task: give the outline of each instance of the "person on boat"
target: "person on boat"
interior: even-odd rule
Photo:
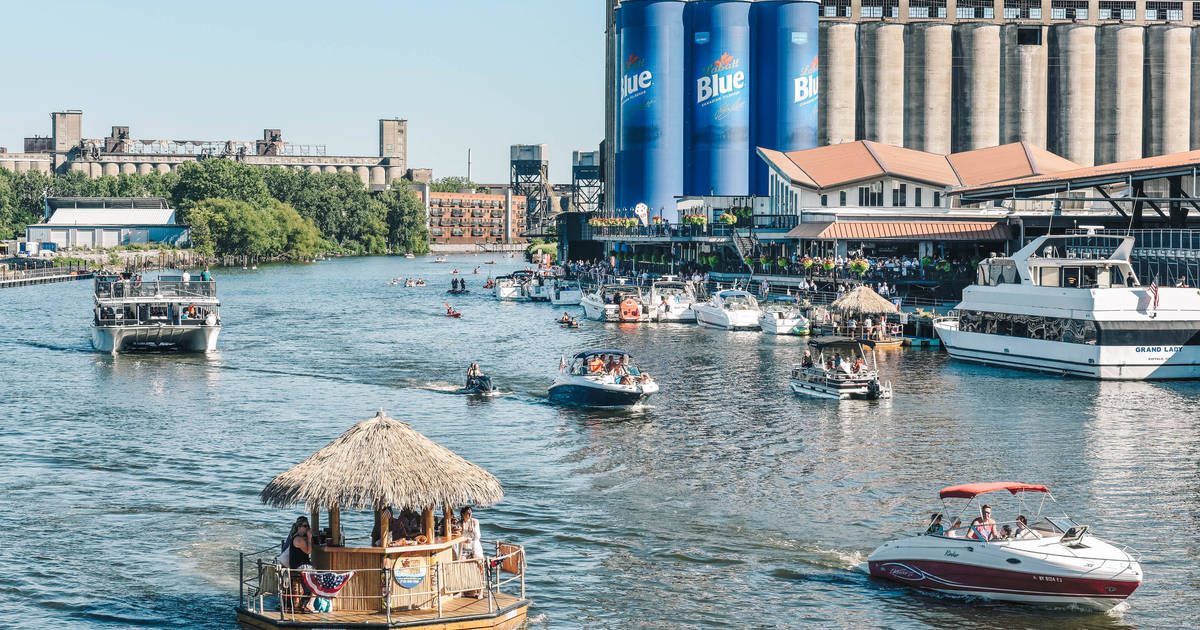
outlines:
[[[472,381],[482,375],[482,373],[477,363],[472,362],[468,368],[466,375],[466,387],[472,387]]]
[[[981,516],[975,518],[972,522],[968,536],[969,538],[987,541],[996,538],[995,522],[991,517],[991,507],[986,504],[981,507]]]
[[[302,517],[293,526],[294,532],[290,540],[289,565],[293,593],[297,599],[294,605],[304,612],[312,613],[316,612],[312,602],[312,594],[302,578],[302,571],[314,569],[311,563],[312,543],[312,535],[308,518]]]
[[[200,277],[202,281],[207,282],[212,282],[212,275],[209,266],[205,266],[204,270],[201,272]]]
[[[615,375],[620,364],[616,356],[609,356],[609,357],[604,369],[608,373]]]
[[[670,305],[667,296],[661,296],[661,301],[658,307],[661,311],[665,313],[670,312]]]
[[[961,533],[960,528],[962,527],[962,523],[961,518],[956,517],[953,522],[950,529],[946,532],[945,536],[956,538],[961,537]]]
[[[447,310],[446,315],[452,317],[458,316],[458,312],[454,310],[452,306],[447,305]]]
[[[1013,538],[1035,538],[1040,537],[1028,526],[1027,518],[1023,515],[1018,515],[1013,526]]]
[[[473,274],[479,274],[479,269],[480,268],[476,267],[473,272]]]
[[[593,355],[591,359],[588,362],[588,369],[589,373],[594,374],[602,373],[605,368],[605,364],[601,356],[597,355]]]
[[[463,508],[460,512],[461,534],[465,539],[461,546],[460,560],[474,560],[478,565],[482,577],[485,557],[482,546],[481,535],[481,528],[478,519],[473,518],[472,509],[468,506]],[[484,591],[464,592],[464,596],[479,599],[484,597]]]
[[[999,538],[1003,540],[1007,540],[1013,538],[1013,529],[1010,525],[1006,524],[1002,526],[1001,531]]]
[[[572,321],[569,313],[564,312],[562,316],[558,321],[563,324],[568,324]]]
[[[942,524],[943,515],[940,513],[933,513],[930,518],[930,523],[925,533],[927,535],[944,535],[945,530]]]
[[[868,316],[864,318],[863,327],[863,338],[872,338],[873,324],[873,320]]]
[[[865,365],[865,362],[862,357],[859,357],[854,363],[852,368],[854,373],[859,373]]]
[[[378,523],[372,528],[371,538],[373,545],[378,547],[385,546],[382,537],[381,526],[384,518],[388,519],[389,538],[388,543],[398,540],[414,537],[418,532],[413,532],[409,530],[406,523],[402,520],[393,516],[394,512],[391,506],[383,509]]]
[[[814,367],[814,362],[810,351],[806,350],[802,359],[802,368],[810,368]]]

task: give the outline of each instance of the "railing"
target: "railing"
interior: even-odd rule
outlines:
[[[21,280],[51,277],[67,276],[78,273],[84,273],[92,271],[87,267],[73,264],[66,266],[44,267],[24,269],[6,270],[0,271],[0,280]]]
[[[396,585],[394,569],[356,569],[355,580],[359,574],[366,574],[368,580],[383,580],[382,595],[339,595],[337,600],[378,600],[377,607],[359,606],[353,610],[378,610],[391,625],[394,600],[399,597],[414,604],[424,603],[436,609],[438,619],[451,619],[461,615],[447,615],[442,607],[442,597],[475,593],[487,596],[489,614],[501,607],[497,596],[505,594],[518,597],[518,602],[526,599],[525,574],[525,553],[522,546],[496,541],[480,541],[492,549],[494,553],[481,559],[463,559],[424,565],[427,588],[423,590],[405,589]],[[277,616],[282,621],[294,621],[303,600],[311,597],[293,586],[294,580],[302,572],[277,565],[278,547],[239,554],[239,608],[264,616]],[[475,570],[479,572],[479,578],[473,578]]]
[[[187,298],[204,297],[216,297],[215,281],[166,281],[157,279],[144,281],[136,280],[110,280],[100,279],[96,281],[95,296],[101,298],[156,297],[183,297]]]

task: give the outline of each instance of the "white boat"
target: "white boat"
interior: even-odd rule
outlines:
[[[923,534],[888,542],[868,556],[868,567],[872,576],[938,592],[1012,602],[1109,610],[1130,596],[1144,579],[1139,556],[1127,547],[1119,547],[1092,535],[1087,525],[1079,525],[1068,516],[1044,514],[1045,509],[1061,512],[1046,486],[1011,482],[991,482],[946,487],[939,493],[945,507],[945,499],[968,499],[957,517],[966,526],[932,526]],[[1018,499],[1008,522],[984,522],[983,510],[968,512],[982,494],[1006,491]],[[989,506],[988,518],[1000,513],[1000,502],[1008,502],[1000,495],[993,495],[996,506]],[[1038,494],[1037,500],[1025,501],[1025,494]]]
[[[964,361],[1099,379],[1200,379],[1200,295],[1195,288],[1149,287],[1140,284],[1128,261],[1135,241],[1129,236],[1041,236],[1010,257],[983,260],[977,268],[977,283],[965,289],[955,317],[935,321],[935,329],[951,357]],[[1059,250],[1073,238],[1087,243],[1120,241],[1109,258],[1071,258]]]
[[[649,312],[645,305],[640,289],[636,285],[616,284],[606,284],[598,287],[595,292],[584,295],[579,304],[584,308],[586,318],[596,321],[631,323],[649,321]]]
[[[554,288],[554,277],[541,272],[532,274],[525,286],[526,293],[529,300],[537,302],[548,302],[552,299]]]
[[[529,301],[526,286],[528,283],[530,274],[527,272],[515,272],[512,274],[499,276],[494,280],[493,295],[498,299],[502,301]]]
[[[872,400],[892,398],[892,383],[880,381],[876,360],[872,357],[870,362],[863,352],[861,343],[857,340],[845,337],[826,337],[809,342],[816,354],[815,358],[808,354],[801,364],[792,368],[788,382],[794,393],[809,397],[834,400],[856,399],[861,400]]]
[[[165,275],[149,280],[105,274],[96,277],[94,288],[94,302],[92,344],[97,351],[115,354],[133,350],[152,350],[173,348],[191,352],[210,352],[215,350],[221,326],[219,307],[214,281],[184,280],[180,275]]]
[[[405,258],[407,259],[411,259],[415,258],[415,255],[411,252],[409,252],[405,254]]]
[[[447,262],[447,261],[446,257],[442,256],[436,256],[433,262],[438,263],[443,263]]]
[[[746,291],[729,289],[717,292],[708,301],[692,304],[691,309],[695,314],[697,323],[701,325],[729,330],[756,330],[760,329],[758,302],[754,296]]]
[[[619,350],[594,350],[577,353],[570,362],[560,361],[559,372],[548,393],[551,402],[565,405],[595,407],[620,407],[641,404],[649,397],[659,391],[659,387],[648,374],[642,373],[633,363],[631,355]]]
[[[766,305],[759,318],[760,327],[764,333],[778,335],[805,336],[809,335],[809,321],[803,314],[798,306],[792,305]]]
[[[555,279],[553,287],[553,291],[550,297],[551,304],[557,306],[579,306],[584,295],[582,288],[577,280]]]
[[[673,276],[665,276],[652,283],[647,302],[650,312],[651,321],[666,323],[675,322],[696,322],[695,312],[691,310],[691,306],[697,301],[695,292],[692,283],[681,281]]]

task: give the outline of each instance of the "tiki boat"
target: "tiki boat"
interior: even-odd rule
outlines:
[[[462,558],[471,546],[453,523],[453,507],[495,505],[504,495],[497,478],[381,411],[376,416],[359,423],[301,463],[273,479],[261,493],[262,502],[279,508],[306,505],[313,533],[310,567],[291,568],[281,564],[281,545],[240,555],[237,622],[243,628],[400,628],[430,630],[513,629],[524,624],[530,602],[525,596],[525,553],[520,545],[483,541],[483,557]],[[357,541],[343,535],[341,510],[374,512],[375,530]],[[317,608],[326,612],[304,613],[301,608],[309,594],[319,596]],[[413,516],[409,526],[389,516],[388,506]],[[435,508],[443,511],[442,523],[435,522]],[[323,528],[319,519],[323,509],[329,519]]]

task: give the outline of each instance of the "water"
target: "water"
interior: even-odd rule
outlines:
[[[125,627],[212,628],[232,626],[238,551],[263,549],[280,539],[298,512],[266,508],[257,498],[267,481],[381,408],[497,475],[507,492],[501,505],[477,512],[487,538],[521,541],[528,549],[535,628],[901,628],[946,627],[1154,628],[1192,625],[1200,615],[1200,475],[1200,384],[1094,383],[960,365],[933,351],[882,353],[880,362],[898,390],[893,401],[832,403],[796,398],[786,390],[785,369],[803,353],[800,340],[678,326],[622,327],[585,322],[578,330],[560,329],[549,305],[499,304],[480,289],[485,275],[513,266],[512,260],[462,256],[441,265],[418,259],[360,259],[217,273],[225,326],[216,355],[99,355],[89,349],[90,282],[0,291],[2,385],[0,389],[0,533],[0,626],[23,628]],[[1069,512],[1104,537],[1143,551],[1147,580],[1119,615],[1064,612],[934,597],[868,578],[856,568],[879,543],[905,533],[937,506],[936,491],[952,483],[996,478],[1047,483]],[[648,409],[624,412],[563,409],[546,404],[545,392],[560,355],[591,346],[629,349],[664,388]],[[479,401],[451,394],[471,360],[479,360],[506,394]],[[443,317],[450,268],[458,266],[477,292],[454,300],[463,320]],[[426,277],[425,289],[384,285],[396,275]],[[345,527],[351,537],[369,532],[367,515],[351,515]]]

